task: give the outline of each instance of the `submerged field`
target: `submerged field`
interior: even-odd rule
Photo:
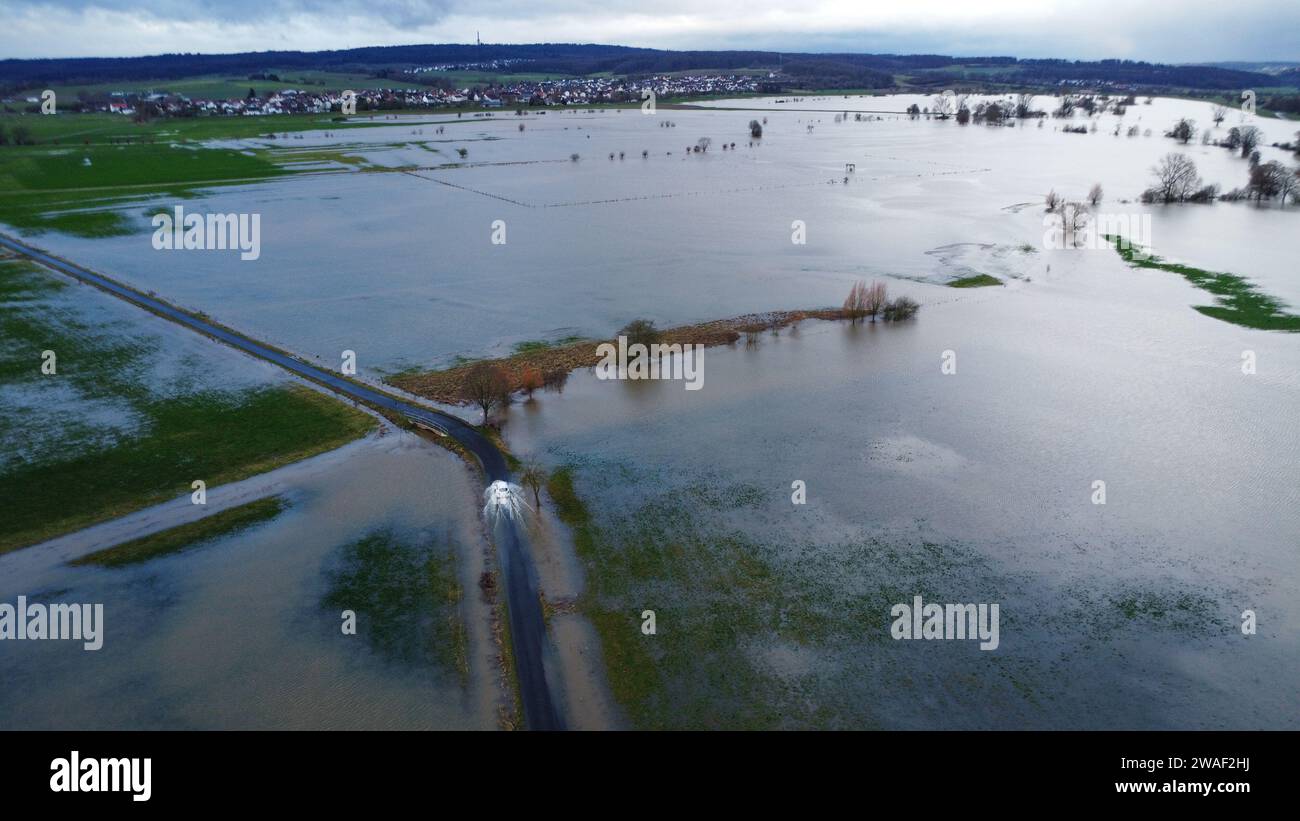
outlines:
[[[1087,302],[1034,318],[1032,294],[1010,299],[928,305],[914,323],[873,327],[811,321],[757,343],[706,351],[706,387],[689,393],[678,383],[612,383],[579,373],[557,394],[511,409],[504,427],[513,450],[549,465],[554,512],[570,526],[588,584],[578,608],[593,620],[603,640],[611,687],[634,725],[647,727],[1134,728],[1290,726],[1285,705],[1293,701],[1296,609],[1287,592],[1297,583],[1297,440],[1289,414],[1259,412],[1300,400],[1300,361],[1288,338],[1217,324],[1193,349],[1180,341],[1199,323],[1193,311],[1157,330],[1139,308],[1100,315]],[[968,641],[894,641],[890,608],[917,595],[929,602],[1000,604],[1001,645],[989,653]],[[1253,381],[1238,368],[1243,333],[1272,372]],[[1242,635],[1242,612],[1272,613],[1269,629]],[[1228,698],[1243,676],[1254,682],[1250,699]],[[956,374],[939,369],[943,350],[956,351]],[[656,612],[657,634],[640,631],[646,609]],[[1094,501],[1095,481],[1106,482],[1105,504]],[[806,504],[794,502],[795,481],[806,486]]]
[[[5,352],[0,363],[0,418],[6,431],[6,447],[0,466],[0,493],[7,511],[0,533],[0,553],[192,492],[195,479],[212,488],[336,447],[373,429],[374,419],[333,399],[288,380],[270,369],[119,302],[88,286],[77,285],[26,262],[0,260],[0,341]],[[53,373],[42,372],[44,362],[52,361]]]
[[[1067,134],[1055,120],[1003,129],[906,118],[904,107],[925,97],[835,97],[784,105],[761,99],[716,102],[716,110],[554,110],[435,122],[413,116],[345,130],[307,120],[270,124],[179,123],[157,171],[121,168],[124,182],[143,174],[141,193],[106,217],[52,206],[37,244],[330,368],[354,351],[360,374],[450,401],[466,362],[489,357],[577,367],[562,392],[539,392],[500,415],[511,453],[550,472],[540,515],[585,581],[542,588],[556,649],[599,656],[622,720],[633,726],[672,728],[1240,728],[1294,726],[1300,483],[1300,349],[1288,323],[1300,304],[1292,241],[1298,210],[1233,203],[1155,207],[1136,202],[1155,161],[1173,149],[1191,155],[1207,183],[1243,185],[1248,163],[1223,149],[1159,137],[1181,115],[1208,122],[1208,104],[1166,99],[1100,118],[1097,133]],[[352,460],[305,483],[286,511],[256,526],[113,570],[91,566],[33,571],[11,552],[11,588],[105,595],[132,627],[108,680],[143,665],[155,685],[102,723],[174,726],[495,726],[501,692],[494,690],[477,489],[450,455]],[[140,499],[181,496],[198,473],[231,476],[359,435],[369,422],[254,365],[225,370],[207,341],[149,342],[120,323],[156,323],[112,310],[85,317],[68,307],[68,284],[49,290],[7,262],[5,409],[20,445],[5,452],[0,491],[49,497],[17,515],[9,544],[105,516]],[[586,371],[593,345],[640,316],[666,329],[783,310],[837,308],[859,279],[920,301],[920,315],[904,323],[804,321],[725,339],[705,351],[700,391],[672,382],[601,381]],[[252,263],[226,252],[154,253],[147,214],[179,204],[207,213],[259,213],[263,254]],[[1109,241],[1058,248],[1042,200],[1049,189],[1077,201],[1097,182],[1106,195],[1090,214],[1150,216],[1150,235],[1128,237],[1159,256],[1151,266],[1131,265]],[[969,641],[894,641],[889,608],[918,594],[930,602],[1000,604],[1001,645],[990,652]],[[28,678],[56,672],[61,695],[86,711],[111,703],[52,654],[20,666]],[[2,160],[27,197],[81,171],[71,159]],[[221,616],[223,630],[271,627],[246,649],[204,620],[231,596],[258,606]],[[588,619],[600,641],[567,648],[554,620]],[[368,613],[361,641],[333,644],[340,609]],[[39,382],[39,352],[55,347],[68,382]],[[211,165],[222,185],[186,185],[184,161]],[[245,667],[266,673],[225,700],[218,689]],[[153,607],[172,610],[162,641],[146,638]],[[1271,142],[1290,139],[1291,125],[1254,118]],[[25,696],[0,697],[0,717],[20,715]],[[217,647],[213,659],[183,651],[197,637]],[[50,701],[26,724],[59,723]],[[1260,615],[1257,634],[1241,633],[1244,611]],[[766,118],[762,141],[749,140],[749,119]],[[325,674],[293,679],[319,656]],[[95,169],[117,149],[93,144]],[[657,633],[642,632],[645,610],[656,611]],[[105,136],[126,127],[92,120]],[[1268,145],[1263,159],[1291,159]]]
[[[1209,104],[1166,99],[1101,116],[1097,133],[1066,134],[1057,120],[997,129],[907,118],[902,111],[920,96],[809,99],[807,111],[769,105],[761,111],[703,110],[576,109],[368,120],[347,129],[311,122],[233,126],[189,125],[176,138],[196,149],[290,170],[253,183],[146,192],[120,214],[118,237],[69,237],[50,230],[39,238],[45,246],[264,339],[328,363],[352,349],[363,372],[372,376],[450,367],[466,359],[507,356],[521,344],[607,338],[631,319],[645,315],[665,328],[772,310],[838,307],[856,279],[886,278],[921,302],[957,298],[962,292],[937,288],[976,276],[999,280],[1011,290],[1089,292],[1087,273],[1065,280],[1062,269],[1107,271],[1122,264],[1106,246],[1060,250],[1047,241],[1050,222],[1041,205],[1048,190],[1077,201],[1097,182],[1105,189],[1097,215],[1151,215],[1151,237],[1132,237],[1171,262],[1238,274],[1283,304],[1300,304],[1287,236],[1297,210],[1238,203],[1153,207],[1136,202],[1157,160],[1172,150],[1189,154],[1204,179],[1228,189],[1245,184],[1249,163],[1223,148],[1178,144],[1159,134],[1182,115],[1208,123]],[[181,255],[153,251],[147,213],[179,204],[202,213],[255,213],[261,216],[262,256],[252,263],[218,251]],[[1098,297],[1148,300],[1153,285],[1135,276],[1127,289]],[[1270,142],[1292,139],[1289,125],[1253,117]],[[289,164],[293,157],[326,163],[327,173],[306,172]],[[768,119],[762,140],[750,140],[746,123],[755,116]],[[1114,136],[1114,127],[1137,126],[1151,136]],[[1290,161],[1287,153],[1265,145],[1263,158]],[[690,150],[705,136],[713,143],[704,154]]]
[[[89,561],[70,566],[65,557],[92,554],[98,546],[88,530],[65,539],[57,551],[23,550],[0,555],[0,597],[9,602],[21,593],[33,601],[92,601],[104,603],[105,645],[90,654],[66,642],[0,642],[0,725],[9,728],[104,729],[494,729],[504,698],[488,606],[475,588],[486,557],[475,510],[476,490],[458,458],[407,433],[362,441],[276,483],[285,507],[276,515],[234,532],[205,534],[200,542],[173,535],[186,546],[109,566]],[[343,632],[345,610],[356,613],[355,633]]]

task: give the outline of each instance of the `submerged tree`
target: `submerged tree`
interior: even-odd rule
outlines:
[[[539,515],[541,511],[540,500],[540,489],[546,480],[546,474],[543,468],[534,460],[529,459],[524,465],[519,475],[521,484],[531,489],[534,493],[535,509]]]
[[[1152,195],[1152,199],[1162,202],[1180,202],[1189,198],[1201,185],[1201,180],[1193,161],[1185,155],[1176,153],[1168,153],[1153,170],[1157,184],[1147,193]]]
[[[843,304],[843,313],[855,323],[864,317],[871,316],[873,321],[883,308],[886,301],[886,287],[884,283],[874,282],[868,286],[865,281],[859,280],[852,287]]]
[[[1166,137],[1171,137],[1186,145],[1193,137],[1195,133],[1194,122],[1186,118],[1181,118],[1170,131],[1166,133]]]
[[[549,369],[543,372],[543,384],[544,390],[551,392],[562,393],[569,377],[569,370],[562,366]]]
[[[1063,242],[1076,243],[1078,234],[1087,224],[1089,216],[1084,204],[1076,202],[1064,203],[1060,209],[1062,221]]]
[[[533,366],[526,366],[522,372],[520,381],[521,387],[530,399],[534,392],[544,386],[544,379],[540,370]]]
[[[888,321],[896,321],[908,319],[914,316],[919,309],[919,304],[914,300],[906,296],[900,296],[887,302],[883,309],[883,320]]]

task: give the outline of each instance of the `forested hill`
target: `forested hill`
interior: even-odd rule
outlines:
[[[1265,73],[1212,66],[1167,65],[1128,61],[1022,60],[1009,56],[971,57],[829,53],[808,54],[755,51],[674,51],[590,44],[461,45],[461,43],[371,47],[319,52],[284,51],[225,54],[171,54],[123,58],[0,59],[0,88],[22,88],[42,84],[172,79],[223,73],[244,75],[276,69],[359,71],[385,76],[385,72],[406,72],[413,68],[446,65],[472,65],[501,71],[578,75],[606,72],[619,76],[699,70],[769,70],[794,79],[831,80],[831,86],[888,87],[902,77],[922,85],[968,80],[1046,86],[1064,82],[1103,83],[1162,88],[1229,89],[1276,86],[1279,78]]]

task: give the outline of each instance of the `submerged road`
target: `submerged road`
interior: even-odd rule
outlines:
[[[1,234],[0,245],[54,270],[100,288],[124,300],[313,381],[354,400],[398,413],[413,422],[448,436],[472,453],[482,466],[489,481],[508,481],[511,476],[504,457],[494,444],[472,426],[455,416],[408,402],[384,392],[317,367],[230,330],[193,315],[76,264],[51,255]],[[542,662],[545,630],[535,573],[525,554],[517,521],[507,517],[495,527],[502,567],[517,677],[527,728],[543,730],[563,729],[562,721],[551,697]]]

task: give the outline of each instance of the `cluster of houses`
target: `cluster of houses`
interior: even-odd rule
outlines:
[[[580,78],[520,82],[461,89],[432,87],[355,89],[346,100],[344,90],[306,90],[288,89],[260,94],[251,91],[247,97],[226,99],[197,99],[178,94],[115,92],[98,98],[81,99],[72,104],[61,102],[60,108],[115,113],[131,116],[142,110],[153,116],[236,115],[258,115],[342,112],[348,102],[354,102],[356,111],[473,106],[492,108],[531,106],[564,106],[643,101],[649,89],[659,98],[748,93],[767,89],[778,82],[773,74],[765,80],[749,76],[687,75],[662,75],[636,79]],[[39,97],[26,100],[28,105],[39,104]]]

